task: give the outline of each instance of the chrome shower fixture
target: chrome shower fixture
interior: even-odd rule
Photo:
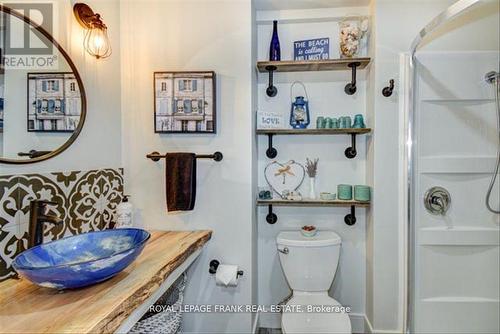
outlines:
[[[494,82],[499,80],[500,78],[500,73],[495,71],[489,71],[485,76],[485,81],[489,83],[494,83]]]
[[[496,106],[496,113],[497,131],[499,135],[498,142],[496,159],[495,166],[492,172],[492,177],[486,194],[485,201],[486,206],[489,211],[495,214],[500,214],[500,209],[494,209],[490,202],[491,195],[500,169],[500,73],[493,71],[489,71],[485,76],[485,80],[489,83],[494,85],[494,91]]]

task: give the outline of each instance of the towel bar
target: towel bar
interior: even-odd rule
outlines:
[[[197,160],[198,159],[213,159],[213,160],[218,162],[223,160],[223,155],[222,153],[217,151],[213,154],[200,155],[196,155]],[[166,155],[162,155],[158,152],[152,152],[146,156],[147,158],[152,160],[156,162],[163,158],[166,158]]]

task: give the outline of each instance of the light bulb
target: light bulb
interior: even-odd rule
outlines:
[[[111,47],[110,41],[107,34],[107,27],[100,25],[96,25],[87,30],[84,41],[84,45],[87,52],[98,59],[102,58],[106,58],[110,56],[112,52]]]
[[[103,45],[104,43],[101,36],[96,36],[93,43],[94,43],[94,47],[97,49],[100,49]]]

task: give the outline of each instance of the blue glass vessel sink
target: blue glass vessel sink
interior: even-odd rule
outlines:
[[[24,251],[15,258],[12,265],[19,275],[42,287],[53,288],[61,290],[77,288],[95,284],[113,277],[133,262],[142,251],[150,235],[146,230],[128,228],[122,229],[106,230],[82,234],[43,244]]]

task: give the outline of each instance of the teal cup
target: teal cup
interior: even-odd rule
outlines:
[[[370,188],[369,186],[361,185],[355,185],[354,188],[354,199],[358,201],[366,202],[370,201],[371,197],[371,193]]]
[[[316,122],[316,126],[318,129],[322,129],[325,128],[325,118],[321,116],[319,117],[317,117]]]
[[[345,118],[344,116],[345,128],[352,128],[352,122],[351,117],[347,116]]]
[[[340,118],[340,128],[351,128],[352,126],[352,122],[351,117],[347,116],[345,116]]]
[[[352,191],[353,188],[352,185],[343,184],[339,184],[337,188],[337,196],[339,200],[352,200],[353,196]]]
[[[339,128],[346,128],[346,126],[345,117],[340,117],[339,120]]]
[[[355,115],[353,128],[364,128],[366,127],[364,121],[363,115],[359,114]]]
[[[328,117],[326,117],[325,120],[325,128],[331,129],[333,126],[333,122],[332,118]]]
[[[340,126],[339,121],[340,120],[336,118],[332,118],[332,128],[334,129],[338,129]]]

